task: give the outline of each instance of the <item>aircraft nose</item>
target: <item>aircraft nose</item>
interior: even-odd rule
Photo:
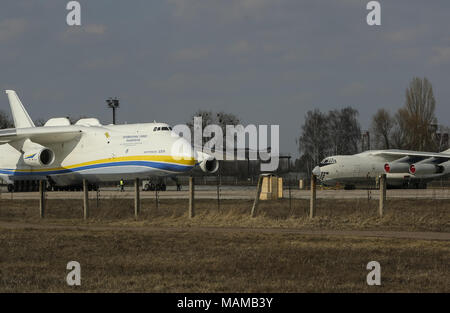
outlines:
[[[317,166],[312,170],[312,174],[313,174],[317,177],[319,177],[321,173],[320,168],[321,167]]]

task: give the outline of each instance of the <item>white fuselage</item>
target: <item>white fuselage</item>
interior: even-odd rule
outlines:
[[[367,151],[362,153],[354,155],[340,155],[328,157],[322,161],[320,165],[316,167],[313,171],[319,181],[326,185],[334,185],[338,184],[349,185],[356,185],[375,186],[377,177],[382,174],[386,174],[388,184],[392,186],[401,186],[408,182],[426,182],[447,174],[450,172],[450,162],[446,162],[441,164],[445,169],[444,173],[421,175],[413,175],[408,172],[400,173],[386,173],[385,169],[385,165],[388,161],[383,157],[371,154],[372,151]]]
[[[168,125],[160,123],[146,123],[144,124],[116,125],[72,125],[67,127],[80,130],[80,135],[76,138],[58,143],[49,143],[44,145],[53,151],[55,158],[53,162],[47,166],[30,166],[24,163],[24,153],[10,144],[0,145],[0,175],[5,181],[50,179],[58,185],[79,184],[84,178],[91,182],[114,181],[122,179],[147,178],[153,176],[173,175],[189,171],[197,164],[198,155],[193,150],[190,144],[168,129]],[[165,130],[154,131],[158,127],[165,126]]]

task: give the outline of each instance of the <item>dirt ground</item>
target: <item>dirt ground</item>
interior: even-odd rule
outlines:
[[[143,200],[140,219],[134,220],[133,200],[114,200],[91,201],[91,218],[87,221],[82,221],[82,202],[78,200],[49,200],[45,219],[40,220],[36,200],[0,201],[0,292],[294,292],[449,292],[450,236],[450,203],[442,200],[390,200],[384,218],[377,218],[377,201],[357,200],[318,200],[317,217],[311,221],[307,217],[309,202],[304,200],[271,202],[262,202],[256,218],[250,218],[251,201],[226,200],[219,205],[211,200],[196,201],[196,218],[187,218],[187,200],[163,200],[157,206],[153,200]],[[78,287],[69,287],[66,283],[66,264],[73,259],[81,264],[82,285]],[[367,263],[374,260],[381,264],[381,286],[368,286],[366,282]]]

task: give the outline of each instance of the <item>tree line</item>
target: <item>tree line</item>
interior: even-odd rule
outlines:
[[[400,149],[435,152],[442,151],[449,148],[449,128],[438,124],[435,115],[436,102],[430,81],[426,78],[414,77],[406,89],[405,96],[405,104],[394,114],[383,108],[379,109],[372,118],[369,132],[368,145],[372,149]],[[300,154],[300,158],[296,163],[297,168],[308,172],[324,158],[330,155],[339,155],[354,154],[362,151],[361,142],[362,138],[361,129],[358,119],[358,111],[350,107],[339,110],[332,110],[327,113],[323,113],[317,109],[307,112],[304,123],[301,127],[301,133],[297,141]]]

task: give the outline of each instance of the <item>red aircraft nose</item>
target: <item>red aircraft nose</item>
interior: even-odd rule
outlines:
[[[388,173],[390,172],[390,167],[388,163],[387,162],[384,166],[385,172]]]

